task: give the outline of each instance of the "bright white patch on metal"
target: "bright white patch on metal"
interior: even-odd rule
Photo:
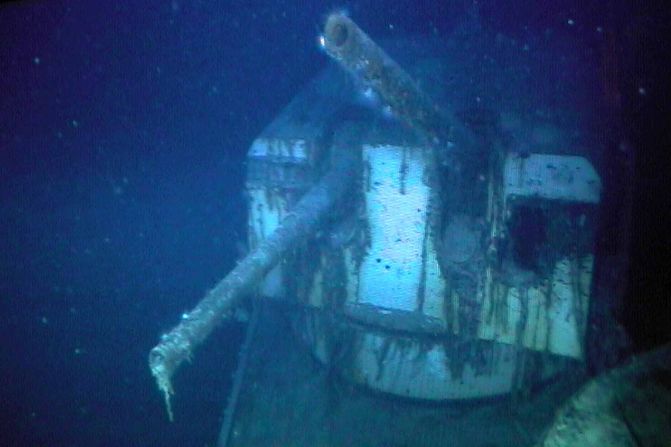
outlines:
[[[308,160],[308,149],[306,141],[302,139],[286,139],[274,138],[270,139],[261,137],[254,140],[248,152],[248,157],[260,157],[264,158],[271,157],[284,157],[302,160]]]
[[[264,188],[252,187],[248,189],[248,194],[250,206],[249,215],[249,229],[253,234],[257,241],[262,241],[274,232],[279,225],[282,218],[286,212],[287,207],[280,195],[271,197]],[[264,296],[279,298],[284,296],[284,288],[282,284],[282,275],[281,266],[277,265],[266,276],[260,288],[260,293]],[[269,199],[275,199],[270,203]]]
[[[583,319],[586,312],[586,303],[581,296],[574,296],[574,280],[571,276],[571,266],[569,260],[563,260],[557,263],[552,285],[552,297],[549,312],[550,327],[548,333],[548,350],[554,353],[581,358],[583,354],[582,342],[584,329],[579,321]]]
[[[504,291],[503,294],[493,293],[485,294],[481,314],[478,336],[483,339],[514,345],[520,342],[527,348],[580,359],[584,356],[583,341],[586,328],[585,321],[589,304],[589,293],[592,275],[593,257],[589,255],[582,258],[572,269],[571,262],[565,258],[556,264],[551,280],[551,287],[534,286],[527,289],[525,294],[517,287],[504,288],[486,287],[491,291]],[[486,281],[491,281],[490,275]]]
[[[600,199],[601,181],[593,166],[583,157],[578,156],[543,154],[531,154],[525,157],[513,152],[506,159],[504,170],[504,196],[536,197],[553,200],[561,200],[573,202],[598,203]]]
[[[422,150],[388,145],[378,146],[365,145],[363,149],[363,158],[369,168],[363,183],[370,236],[370,247],[359,272],[359,301],[386,308],[412,311],[416,309],[419,285],[421,280],[423,245],[430,189],[423,181],[424,165]]]

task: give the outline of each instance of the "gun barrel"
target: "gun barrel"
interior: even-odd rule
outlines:
[[[366,87],[370,88],[377,93],[397,117],[424,135],[432,146],[444,146],[449,142],[450,132],[449,118],[426,94],[421,91],[405,70],[388,55],[355,23],[348,16],[338,13],[333,13],[327,19],[320,42],[327,54],[355,77]]]

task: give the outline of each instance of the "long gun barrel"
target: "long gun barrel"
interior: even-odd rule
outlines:
[[[257,285],[265,276],[298,242],[314,233],[322,219],[350,186],[358,154],[350,148],[333,147],[333,166],[317,184],[304,195],[284,219],[279,227],[266,240],[261,243],[213,288],[206,295],[191,312],[184,314],[180,323],[169,332],[163,335],[159,344],[149,352],[149,366],[159,388],[163,392],[169,418],[173,419],[170,397],[173,393],[171,379],[174,373],[183,362],[191,357],[193,350],[205,340],[216,326],[223,320],[227,312],[235,308]]]
[[[348,16],[338,13],[333,13],[327,19],[320,42],[325,51],[330,56],[362,83],[376,92],[398,118],[423,134],[432,146],[437,147],[450,146],[450,117],[435,104],[426,94],[421,91],[409,75],[362,30]]]

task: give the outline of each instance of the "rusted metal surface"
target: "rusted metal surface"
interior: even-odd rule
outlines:
[[[357,25],[346,15],[335,13],[329,16],[326,22],[322,39],[322,46],[329,55],[363,84],[365,88],[369,88],[376,92],[390,108],[393,114],[422,133],[432,145],[443,146],[449,144],[451,131],[446,113],[440,109],[426,94],[421,91],[409,75]]]

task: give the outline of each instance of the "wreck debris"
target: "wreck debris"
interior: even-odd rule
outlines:
[[[671,437],[671,429],[668,425],[668,419],[671,415],[671,390],[668,383],[664,383],[664,378],[668,379],[671,368],[671,345],[666,345],[644,354],[633,358],[626,365],[612,370],[590,381],[559,410],[554,423],[548,431],[539,446],[544,447],[585,446],[617,446],[664,445]]]

